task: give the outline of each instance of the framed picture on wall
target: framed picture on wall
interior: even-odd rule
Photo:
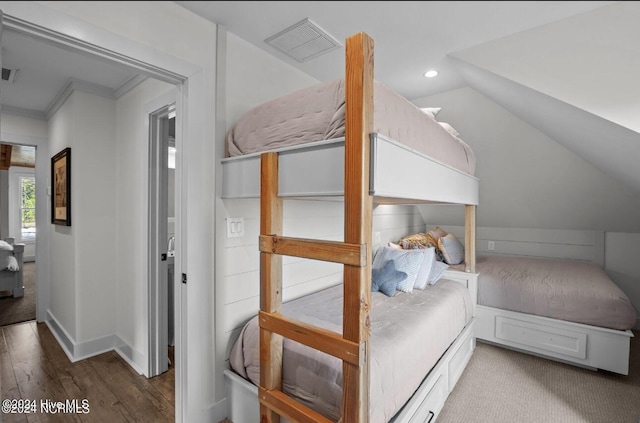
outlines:
[[[66,148],[51,158],[51,170],[52,192],[51,199],[52,203],[51,207],[52,213],[52,223],[67,226],[71,226],[71,148]]]

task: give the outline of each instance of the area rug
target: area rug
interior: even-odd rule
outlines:
[[[31,320],[35,320],[36,316],[36,300],[35,277],[35,262],[28,262],[23,264],[23,283],[25,288],[23,297],[13,299],[11,291],[0,291],[0,326],[4,326]]]

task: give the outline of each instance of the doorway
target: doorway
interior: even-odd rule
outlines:
[[[175,306],[175,244],[175,204],[176,192],[175,187],[176,119],[175,102],[156,110],[149,115],[149,245],[149,353],[149,377],[157,376],[171,369],[174,363],[175,331]]]
[[[37,284],[35,267],[36,235],[36,146],[3,142],[0,145],[0,239],[10,244],[13,250],[13,257],[18,259],[15,266],[15,271],[20,281],[20,289],[14,288],[0,292],[0,326],[36,320],[37,300]]]

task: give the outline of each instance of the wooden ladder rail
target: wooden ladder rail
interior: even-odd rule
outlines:
[[[371,299],[372,225],[373,200],[370,191],[370,135],[373,131],[373,42],[367,34],[360,33],[346,39],[345,113],[346,125],[345,137],[344,242],[336,242],[282,237],[283,221],[283,200],[278,195],[278,154],[273,152],[261,154],[260,272],[260,384],[258,393],[262,423],[279,422],[281,415],[298,422],[329,422],[331,421],[282,392],[282,338],[286,337],[339,358],[343,361],[342,423],[363,423],[368,421],[369,405],[370,303]],[[282,300],[282,255],[343,263],[344,267],[343,335],[287,318],[281,314]]]

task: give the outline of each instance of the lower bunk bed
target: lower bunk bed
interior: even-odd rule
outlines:
[[[448,270],[437,283],[407,293],[398,291],[394,296],[388,296],[380,292],[371,292],[371,350],[369,422],[434,422],[475,349],[474,324],[476,274]],[[342,396],[342,361],[336,358],[285,338],[283,349],[283,391],[333,422],[340,418]],[[229,418],[236,423],[260,420],[258,389],[260,374],[259,324],[257,315],[246,324],[231,350],[229,360],[230,368],[224,372],[228,395]],[[338,285],[283,304],[283,314],[300,321],[340,333],[342,329],[343,286]]]

